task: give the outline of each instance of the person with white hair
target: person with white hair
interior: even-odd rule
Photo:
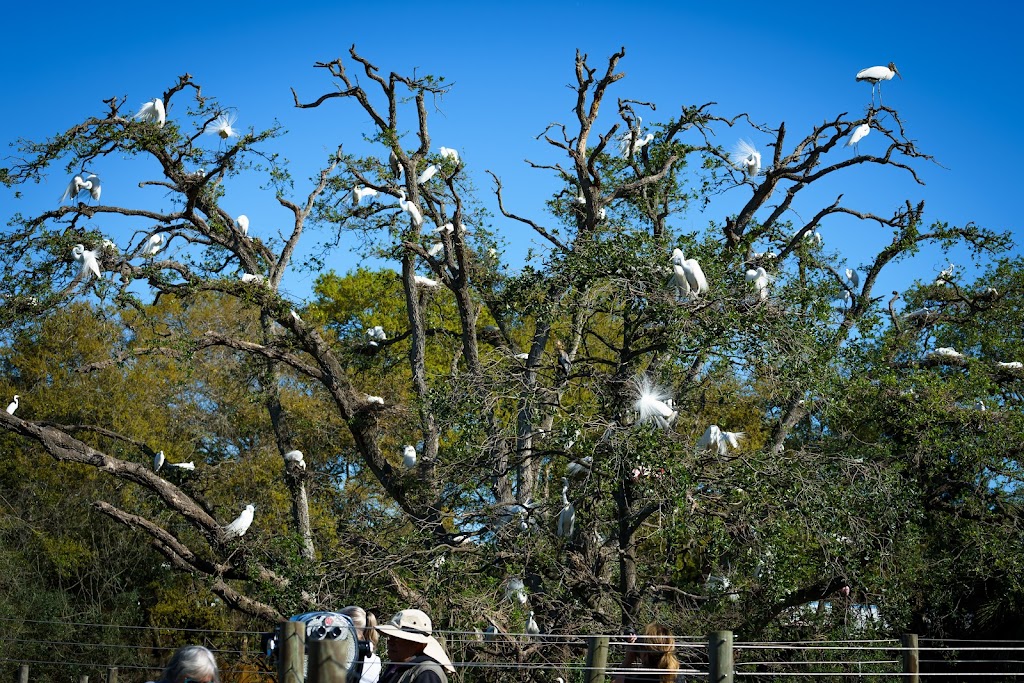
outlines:
[[[382,666],[381,658],[376,654],[378,639],[376,615],[358,606],[347,606],[340,610],[340,613],[348,617],[354,626],[358,640],[366,643],[370,652],[362,658],[360,677],[358,683],[377,683],[380,677]]]
[[[378,630],[388,638],[388,653],[390,664],[381,676],[381,683],[448,683],[447,673],[454,673],[454,668],[442,645],[432,634],[432,623],[429,617],[421,610],[409,608],[398,612],[388,624],[378,626]]]
[[[188,645],[180,648],[174,653],[160,677],[155,683],[220,683],[218,667],[214,656],[210,650],[202,646],[194,645]]]

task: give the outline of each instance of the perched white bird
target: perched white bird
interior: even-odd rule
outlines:
[[[735,146],[730,156],[730,161],[734,167],[745,172],[748,178],[753,178],[759,174],[761,167],[761,154],[753,145],[750,141],[744,139],[740,139]]]
[[[498,631],[496,627],[491,624],[484,629],[483,634],[483,642],[492,642],[496,641]]]
[[[506,581],[505,595],[507,599],[515,601],[521,604],[526,604],[527,600],[527,594],[523,580],[518,578],[511,578]]]
[[[224,528],[226,538],[235,538],[242,537],[247,531],[253,522],[255,506],[249,503],[238,517]]]
[[[79,263],[81,267],[80,272],[80,277],[85,278],[90,272],[97,278],[102,277],[96,252],[92,250],[86,250],[82,244],[76,244],[72,251],[72,255],[76,263]]]
[[[858,288],[860,283],[860,279],[859,274],[856,270],[847,268],[845,271],[846,276],[854,288]]]
[[[739,595],[734,591],[730,591],[731,583],[727,576],[723,576],[709,575],[705,583],[705,589],[710,593],[724,594],[728,593],[728,597],[731,601],[735,602],[739,600]]]
[[[529,354],[527,353],[519,353],[514,355],[514,357],[519,360],[525,361],[529,359]]]
[[[460,158],[458,153],[455,149],[449,148],[442,146],[440,149],[440,155],[442,159],[451,160],[457,166],[460,162]]]
[[[938,347],[932,351],[929,355],[956,359],[963,359],[965,356],[951,347]]]
[[[707,281],[699,262],[695,259],[685,259],[682,250],[675,248],[672,253],[673,275],[672,281],[679,297],[697,298],[701,294],[706,293],[709,289]]]
[[[414,275],[414,281],[417,286],[428,288],[434,288],[438,286],[438,282],[435,280],[424,276]]]
[[[20,395],[14,395],[12,402],[7,406],[6,411],[8,414],[13,415],[19,406]]]
[[[719,455],[726,455],[730,446],[734,449],[738,449],[740,440],[746,436],[743,432],[725,432],[721,430],[719,426],[714,424],[709,426],[697,443],[697,447],[703,449],[717,451]]]
[[[417,178],[417,184],[421,185],[427,183],[441,168],[435,164],[430,164]]]
[[[161,98],[156,98],[143,104],[134,118],[146,122],[155,123],[161,128],[164,126],[166,119],[164,103]]]
[[[454,223],[448,222],[441,226],[437,226],[432,232],[439,233],[443,233],[452,234],[454,231]]]
[[[559,537],[568,539],[571,538],[574,530],[575,516],[575,506],[567,499],[567,493],[569,486],[569,482],[567,478],[563,478],[562,497],[563,507],[558,516],[556,533]]]
[[[763,301],[768,298],[768,285],[773,279],[765,270],[764,268],[759,266],[755,269],[748,269],[745,273],[745,281],[751,283],[757,293],[758,298]]]
[[[427,254],[432,257],[436,256],[441,253],[444,247],[444,244],[440,242],[436,242],[427,250]]]
[[[417,205],[413,202],[406,199],[406,191],[402,188],[400,191],[399,205],[402,210],[409,214],[415,226],[418,227],[422,225],[423,221],[422,213]]]
[[[240,278],[242,282],[249,283],[256,283],[261,284],[265,282],[265,277],[260,274],[255,274],[243,273]]]
[[[415,467],[417,460],[417,453],[415,448],[410,445],[405,445],[403,448],[403,465],[407,470]]]
[[[951,261],[947,268],[943,269],[939,274],[934,283],[935,285],[949,284],[955,275],[956,267]]]
[[[869,123],[864,123],[855,128],[853,132],[850,136],[845,146],[857,146],[860,141],[870,133],[871,127]]]
[[[862,81],[872,83],[872,106],[874,103],[874,93],[877,86],[879,97],[879,105],[881,105],[881,81],[886,81],[891,80],[894,76],[898,76],[902,79],[895,64],[891,61],[888,66],[875,66],[863,69],[856,74],[856,81]]]
[[[301,469],[305,469],[306,465],[303,453],[299,450],[292,450],[284,454],[283,457],[286,463],[293,462]]]
[[[190,461],[183,463],[168,463],[168,466],[177,468],[191,471],[195,470],[195,464]]]
[[[566,470],[569,477],[580,478],[587,475],[592,471],[593,463],[593,456],[586,456],[578,460],[570,462],[567,466]]]
[[[619,137],[619,152],[622,157],[627,159],[633,156],[654,139],[654,135],[649,132],[646,136],[640,137],[639,119],[636,129],[628,130]]]
[[[671,397],[668,392],[656,386],[649,376],[644,375],[633,379],[633,386],[636,396],[634,403],[634,409],[639,413],[638,424],[653,420],[659,427],[666,428],[674,422],[678,415],[669,404]]]
[[[161,469],[165,462],[165,457],[164,452],[165,451],[161,450],[154,455],[153,466],[154,472],[157,472]]]
[[[525,633],[531,636],[539,635],[540,631],[539,627],[534,617],[534,612],[530,611],[526,624],[525,629]]]
[[[236,120],[236,115],[232,112],[224,112],[206,126],[204,132],[210,134],[217,134],[223,141],[231,137],[237,136],[237,132],[233,127]]]
[[[76,174],[69,183],[64,193],[61,198],[61,202],[70,199],[73,203],[84,187],[84,178],[80,175]]]
[[[1004,369],[1017,370],[1024,369],[1024,363],[1017,361],[1010,362],[997,362],[997,366]]]
[[[354,207],[358,206],[364,198],[368,197],[372,198],[378,195],[378,190],[371,188],[357,186],[353,188],[351,198],[353,208]]]
[[[148,238],[142,253],[147,256],[152,256],[158,253],[161,249],[163,247],[164,237],[161,233],[155,233]]]
[[[367,395],[366,400],[367,404],[384,405],[385,401],[382,397],[371,395]]]
[[[975,399],[973,406],[977,410],[984,412],[987,410],[986,406],[983,400],[979,398],[980,399]]]
[[[387,341],[387,336],[382,326],[378,325],[371,328],[366,331],[366,335],[371,339],[375,341]]]
[[[247,236],[248,231],[249,227],[249,218],[245,215],[239,215],[236,220],[238,227],[241,232],[243,236]]]
[[[587,202],[584,193],[580,192],[574,201],[579,206],[585,206]]]
[[[930,307],[924,307],[903,314],[903,318],[907,320],[913,320],[921,318],[926,319],[939,312]]]

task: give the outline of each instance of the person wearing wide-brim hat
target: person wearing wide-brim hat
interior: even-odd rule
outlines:
[[[390,663],[381,676],[380,683],[448,683],[446,671],[454,672],[451,662],[440,643],[433,637],[431,620],[423,611],[415,609],[406,609],[395,614],[388,624],[378,625],[377,630],[388,638],[388,655]]]

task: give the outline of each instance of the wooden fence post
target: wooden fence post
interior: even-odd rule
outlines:
[[[347,677],[347,664],[354,652],[346,652],[346,648],[351,648],[355,645],[350,639],[345,640],[314,640],[309,643],[308,664],[308,678],[311,683],[346,683]]]
[[[904,676],[903,680],[913,683],[918,683],[920,679],[919,674],[919,661],[918,638],[917,634],[901,634],[901,657]]]
[[[21,664],[19,667],[18,680],[17,678],[18,683],[28,683],[29,679],[29,664]]]
[[[708,637],[709,675],[710,683],[734,683],[733,633],[727,630],[712,632]]]
[[[587,639],[587,648],[585,664],[585,680],[589,683],[603,683],[606,671],[609,645],[609,636],[589,636]]]
[[[278,683],[303,683],[305,667],[305,623],[297,621],[283,621],[278,626],[277,660],[278,678]]]
[[[78,679],[79,683],[88,683],[89,679],[89,675],[80,675]]]
[[[118,667],[111,667],[107,669],[106,683],[117,683],[118,679]]]

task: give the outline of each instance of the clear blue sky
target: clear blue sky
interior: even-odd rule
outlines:
[[[885,103],[900,110],[912,138],[945,167],[923,166],[924,188],[889,174],[859,173],[847,187],[829,187],[828,201],[845,191],[845,205],[888,215],[906,198],[927,200],[928,218],[1018,231],[1016,167],[992,162],[1018,134],[1024,52],[1019,46],[1021,11],[1012,4],[862,3],[862,11],[847,3],[691,3],[554,2],[477,3],[188,2],[81,3],[20,3],[6,10],[0,37],[9,56],[0,121],[6,142],[21,136],[40,139],[102,109],[101,99],[126,95],[132,108],[163,91],[184,71],[224,104],[237,106],[239,126],[262,128],[278,119],[290,132],[281,148],[301,180],[339,140],[355,150],[368,126],[350,102],[336,101],[322,112],[295,111],[289,87],[308,100],[333,87],[324,71],[311,68],[313,62],[345,55],[351,43],[385,71],[443,74],[456,85],[431,121],[434,144],[459,148],[481,191],[492,187],[483,169],[492,169],[505,180],[509,205],[521,213],[542,218],[546,178],[524,167],[523,158],[552,161],[548,146],[533,139],[550,121],[569,121],[575,49],[587,51],[596,67],[622,45],[628,50],[620,68],[627,73],[604,112],[610,125],[616,96],[657,102],[657,119],[670,118],[683,105],[716,101],[722,115],[748,111],[754,120],[773,125],[785,120],[791,136],[842,112],[860,113],[869,99],[869,87],[852,78],[860,68],[895,61],[905,80],[884,84]],[[257,187],[230,187],[228,209],[251,216],[254,234],[287,227],[288,216]],[[889,239],[874,227],[826,223],[821,230],[827,245],[857,263]],[[67,180],[58,169],[47,186],[27,189],[25,202],[15,208],[4,193],[2,216],[55,202]],[[707,215],[693,214],[675,223],[682,230],[698,230],[732,210],[750,191],[740,187],[714,203]],[[902,272],[899,284],[937,272],[942,254],[925,254]],[[510,243],[509,261],[521,261],[527,237],[520,227],[497,220]],[[729,146],[742,135],[766,142],[742,126],[720,142]],[[357,257],[341,254],[333,267],[342,272],[353,266]],[[285,289],[308,290],[309,276],[296,275]],[[118,187],[106,178],[104,197],[116,202]]]

